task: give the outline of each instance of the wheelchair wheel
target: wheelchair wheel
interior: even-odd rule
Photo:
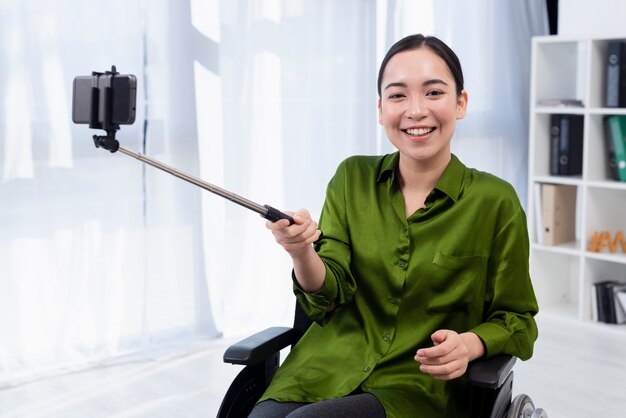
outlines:
[[[506,418],[531,418],[535,409],[534,405],[531,399],[528,395],[522,394],[518,394],[513,400],[506,416]]]
[[[533,413],[531,416],[531,418],[548,418],[548,416],[546,412],[541,408],[537,408]]]

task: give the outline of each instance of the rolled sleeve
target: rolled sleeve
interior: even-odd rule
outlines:
[[[337,279],[329,275],[327,270],[325,280],[321,289],[315,292],[310,293],[303,290],[299,285],[294,272],[292,271],[293,288],[297,299],[304,312],[314,321],[323,326],[329,320],[328,313],[334,305],[334,301],[336,300],[338,291]]]
[[[502,226],[494,240],[492,256],[490,260],[488,297],[489,301],[485,322],[472,329],[484,342],[487,350],[487,355],[491,356],[503,353],[514,355],[523,360],[532,357],[534,342],[538,335],[537,327],[534,317],[538,311],[538,304],[533,290],[529,272],[529,247],[525,216],[523,211],[520,207]]]

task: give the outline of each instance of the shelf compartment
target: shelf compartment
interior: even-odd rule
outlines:
[[[611,40],[607,39],[603,39],[601,40],[594,40],[591,44],[591,55],[590,82],[589,102],[588,106],[595,108],[604,107],[606,103],[607,64],[608,56],[608,45]],[[624,108],[611,108],[611,111],[621,109],[622,111],[626,111]],[[625,40],[617,38],[616,40]]]
[[[573,312],[572,316],[578,311],[579,295],[580,257],[561,252],[549,251],[533,246],[531,253],[531,276],[538,301],[540,311],[552,312],[557,311]]]
[[[619,114],[616,112],[609,112],[605,114],[592,114],[585,120],[588,127],[587,135],[585,143],[586,147],[586,151],[584,155],[585,161],[584,168],[587,180],[597,182],[605,182],[608,184],[622,184],[626,188],[626,182],[620,182],[611,178],[608,159],[608,155],[605,138],[604,121],[605,116],[610,115]]]
[[[626,283],[626,268],[624,268],[624,264],[611,262],[605,260],[595,259],[587,259],[585,262],[583,286],[583,294],[586,295],[581,302],[582,312],[583,319],[591,320],[595,313],[591,311],[594,304],[592,298],[596,295],[592,290],[594,283],[605,281],[616,281]]]
[[[533,57],[535,65],[535,73],[542,76],[535,78],[535,102],[542,99],[580,99],[586,105],[584,94],[586,90],[586,66],[580,64],[586,60],[586,50],[587,44],[574,41],[570,42],[555,42],[545,43],[535,39],[533,43]]]
[[[533,132],[531,134],[534,138],[531,158],[533,158],[532,164],[533,170],[532,175],[536,177],[552,177],[556,179],[563,179],[557,182],[566,182],[571,180],[569,179],[578,180],[582,179],[581,175],[562,176],[560,175],[551,175],[550,171],[551,151],[551,136],[552,116],[559,114],[567,114],[562,112],[555,112],[553,113],[536,113],[534,116],[534,122],[532,125]],[[584,149],[586,146],[585,136],[583,134],[583,168],[585,164],[584,159]],[[583,130],[585,129],[586,119],[583,125]]]

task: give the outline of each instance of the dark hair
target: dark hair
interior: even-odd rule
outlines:
[[[427,48],[444,60],[451,72],[455,81],[457,95],[460,95],[463,89],[463,75],[460,62],[457,56],[451,48],[439,39],[433,36],[425,36],[421,34],[414,34],[406,37],[398,41],[389,49],[382,62],[379,70],[377,87],[379,98],[381,97],[381,86],[383,74],[389,60],[395,55],[401,52],[418,49],[423,47]]]

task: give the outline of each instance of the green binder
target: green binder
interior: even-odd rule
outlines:
[[[615,161],[616,167],[620,181],[626,182],[626,116],[622,115],[613,115],[608,117],[609,133],[615,155]]]

